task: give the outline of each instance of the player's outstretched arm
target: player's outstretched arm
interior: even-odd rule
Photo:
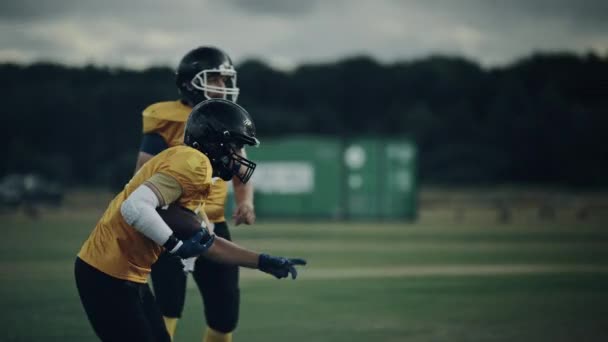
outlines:
[[[306,261],[302,259],[292,259],[261,254],[247,249],[229,241],[209,233],[205,227],[200,226],[200,221],[195,221],[193,234],[183,240],[179,239],[161,216],[155,209],[164,205],[164,198],[169,198],[170,204],[182,193],[165,191],[165,195],[159,195],[160,191],[156,183],[168,183],[170,179],[165,179],[161,182],[159,178],[168,176],[154,175],[146,182],[133,191],[121,206],[121,213],[126,223],[153,241],[167,249],[169,253],[174,254],[184,259],[202,254],[219,262],[258,269],[279,278],[283,278],[291,275],[294,280],[297,276],[296,265],[305,265]],[[166,186],[166,190],[172,187]]]
[[[296,279],[297,275],[296,265],[306,265],[305,259],[292,259],[264,254],[260,254],[242,247],[230,241],[217,236],[213,244],[203,256],[221,263],[232,264],[255,269],[268,273],[278,278],[285,278],[291,274],[292,279]]]
[[[298,265],[302,266],[307,264],[307,261],[305,259],[297,258],[288,258],[277,256],[273,256],[266,254],[260,254],[259,258],[258,267],[261,271],[268,273],[274,276],[279,279],[286,277],[291,274],[292,279],[296,279],[297,275],[297,270],[295,266]]]

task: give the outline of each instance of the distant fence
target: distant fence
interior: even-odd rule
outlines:
[[[594,192],[564,191],[536,189],[530,190],[522,188],[504,189],[455,189],[428,188],[420,192],[419,201],[420,210],[428,213],[435,211],[449,212],[453,220],[457,222],[465,222],[481,212],[491,215],[498,223],[507,223],[521,218],[524,214],[529,218],[547,221],[553,221],[566,219],[582,221],[592,220],[608,222],[608,193]]]

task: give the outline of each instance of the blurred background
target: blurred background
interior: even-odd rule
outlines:
[[[244,0],[206,1],[21,1],[0,2],[0,120],[4,141],[0,146],[0,216],[5,237],[0,243],[0,301],[5,340],[93,340],[92,334],[76,296],[71,273],[73,257],[113,195],[121,189],[133,173],[141,136],[141,111],[151,103],[178,99],[173,71],[182,56],[197,45],[213,45],[225,50],[237,65],[240,103],[253,115],[262,144],[247,153],[260,164],[254,176],[258,222],[254,227],[233,229],[237,243],[266,251],[308,257],[310,264],[296,283],[276,283],[255,273],[243,272],[243,316],[236,336],[240,341],[272,340],[487,341],[604,341],[608,336],[608,231],[608,150],[604,141],[608,125],[608,2],[602,1],[535,0],[494,3],[478,0],[441,1],[357,0],[316,1]],[[200,303],[192,286],[186,314],[176,338],[197,340],[202,328]],[[283,323],[265,321],[263,317],[282,311]]]

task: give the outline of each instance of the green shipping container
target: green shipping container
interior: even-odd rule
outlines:
[[[339,186],[341,182],[341,167],[340,163],[341,145],[337,140],[312,137],[290,137],[281,139],[263,140],[259,148],[248,148],[248,156],[258,164],[251,181],[254,183],[256,213],[260,218],[281,217],[304,218],[340,218],[342,214]]]
[[[416,150],[414,144],[406,140],[393,140],[369,139],[351,140],[345,145],[344,154],[346,216],[351,219],[380,219],[385,220],[398,219],[415,220],[417,211],[416,166]]]
[[[363,139],[344,142],[337,139],[304,136],[264,140],[259,148],[248,148],[248,156],[258,164],[251,181],[254,185],[256,212],[259,218],[353,219],[415,220],[417,210],[416,161],[416,149],[414,144],[406,140]],[[227,215],[231,215],[234,209],[233,193],[230,193],[227,205]]]
[[[364,140],[351,141],[345,145],[343,153],[343,159],[345,176],[344,197],[346,208],[346,215],[348,219],[374,218],[378,218],[381,204],[381,199],[382,195],[379,191],[382,183],[382,175],[379,171],[382,158],[380,152],[382,146],[380,140],[366,139]]]
[[[380,168],[384,177],[382,182],[380,216],[385,219],[398,219],[415,220],[417,217],[417,204],[418,200],[417,191],[416,157],[417,151],[413,143],[406,141],[386,141],[383,146],[383,160]]]

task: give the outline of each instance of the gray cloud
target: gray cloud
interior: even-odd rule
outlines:
[[[124,1],[60,0],[44,2],[29,0],[0,4],[0,61],[31,61],[46,59],[78,64],[93,62],[102,64],[144,67],[153,64],[175,64],[186,51],[198,45],[217,45],[229,52],[237,62],[249,57],[259,57],[277,66],[287,68],[303,62],[324,62],[356,54],[367,54],[385,62],[420,57],[437,53],[462,55],[489,65],[503,64],[536,51],[568,50],[581,53],[590,50],[608,53],[608,2],[552,0],[493,2],[478,0],[373,0],[295,1],[197,0],[140,0]]]
[[[259,0],[255,1],[247,0],[225,0],[225,2],[230,4],[238,9],[256,14],[269,15],[277,15],[298,16],[312,13],[317,6],[318,0],[301,1],[267,0]]]

